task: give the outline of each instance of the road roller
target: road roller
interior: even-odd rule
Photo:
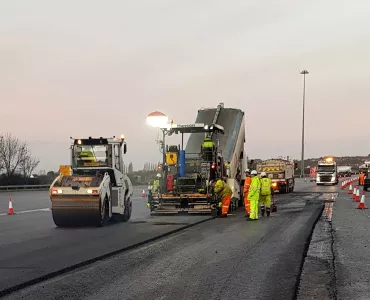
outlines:
[[[71,159],[71,165],[60,166],[60,174],[52,183],[49,190],[49,194],[52,205],[51,206],[52,216],[55,224],[59,227],[88,226],[103,226],[111,220],[121,222],[125,222],[130,219],[132,211],[132,204],[133,188],[132,183],[128,176],[124,173],[123,155],[127,153],[127,145],[123,135],[119,138],[91,138],[79,139],[71,138],[72,142],[70,147]]]

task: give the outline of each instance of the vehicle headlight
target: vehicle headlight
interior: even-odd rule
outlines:
[[[99,194],[99,191],[97,190],[88,189],[87,192],[89,194]]]

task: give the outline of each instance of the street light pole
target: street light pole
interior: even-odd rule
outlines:
[[[305,121],[305,78],[307,74],[309,74],[310,73],[306,70],[304,70],[299,74],[302,74],[304,79],[303,84],[303,102],[302,121],[302,143],[301,148],[302,146],[301,153],[301,178],[305,177],[304,176],[304,145]]]

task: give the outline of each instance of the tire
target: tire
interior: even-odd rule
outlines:
[[[130,198],[128,198],[127,201],[128,202],[125,206],[124,214],[122,216],[122,221],[125,222],[129,221],[131,217],[132,211],[132,202]]]
[[[104,203],[100,203],[100,216],[99,220],[96,225],[97,227],[101,227],[105,226],[108,222],[109,214],[109,201],[107,198],[102,202]]]

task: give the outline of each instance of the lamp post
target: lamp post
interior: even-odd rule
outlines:
[[[148,115],[146,119],[147,123],[151,126],[162,130],[163,135],[162,144],[162,167],[163,177],[161,181],[161,186],[163,190],[165,182],[164,178],[166,174],[165,165],[166,158],[165,143],[166,130],[164,127],[168,124],[169,118],[168,120],[168,116],[161,112],[156,111],[149,114]]]
[[[305,177],[304,176],[304,142],[305,124],[305,78],[307,74],[309,74],[310,73],[306,70],[303,70],[300,74],[304,75],[303,76],[303,101],[302,120],[302,143],[301,148],[302,146],[301,153],[301,178]]]

